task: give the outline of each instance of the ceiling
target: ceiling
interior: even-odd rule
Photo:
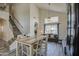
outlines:
[[[67,9],[66,3],[36,3],[35,6],[36,4],[38,8],[42,9],[46,9],[47,10],[59,12],[66,13],[67,12],[66,7]],[[0,7],[3,6],[5,6],[7,4],[1,3],[0,2]]]
[[[36,6],[42,9],[44,9],[54,11],[59,12],[66,13],[66,9],[67,7],[65,3],[39,3],[35,5],[38,5]]]

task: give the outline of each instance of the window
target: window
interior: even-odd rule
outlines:
[[[48,34],[53,34],[58,35],[58,26],[59,20],[58,22],[58,17],[52,17],[49,19],[46,18],[45,21],[45,33]]]

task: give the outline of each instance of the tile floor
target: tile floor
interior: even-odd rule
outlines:
[[[64,55],[63,52],[62,45],[52,42],[48,42],[47,55],[48,56],[63,56]]]

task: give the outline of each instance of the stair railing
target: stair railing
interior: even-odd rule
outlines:
[[[23,28],[23,27],[14,15],[12,15],[12,16],[22,28]]]
[[[15,23],[18,27],[18,28],[23,35],[24,32],[23,27],[18,20],[14,15],[15,14],[11,14],[11,17]]]

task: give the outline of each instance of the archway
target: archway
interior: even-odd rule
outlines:
[[[2,18],[0,18],[0,40],[3,39],[4,33],[3,29],[6,24],[6,20],[5,20]]]
[[[0,54],[2,51],[3,53],[5,49],[6,51],[6,44],[7,44],[5,40],[3,40],[4,36],[4,27],[6,24],[6,20],[5,20],[2,18],[0,18]]]

